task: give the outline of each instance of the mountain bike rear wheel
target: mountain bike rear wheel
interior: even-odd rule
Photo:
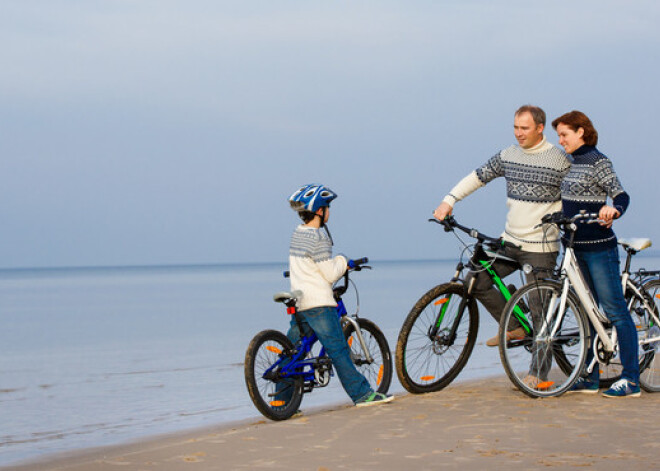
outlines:
[[[654,341],[648,342],[647,339],[654,339],[660,337],[660,326],[658,326],[648,312],[645,310],[637,310],[638,318],[633,315],[638,331],[640,342],[639,348],[640,360],[640,385],[646,392],[656,392],[660,391],[660,345],[660,341]],[[656,315],[660,310],[660,280],[655,279],[648,282],[643,285],[645,295],[648,295],[648,300],[654,308]]]
[[[346,322],[343,328],[346,339],[349,346],[351,358],[357,370],[367,379],[373,390],[383,394],[387,393],[391,383],[392,375],[392,362],[390,349],[386,338],[377,325],[366,319],[358,318],[357,321],[368,352],[371,357],[372,361],[368,360],[357,335],[354,325],[350,322]]]
[[[271,368],[275,363],[284,358],[293,350],[293,344],[283,333],[273,330],[264,330],[255,336],[250,343],[246,352],[244,369],[246,385],[250,396],[257,409],[266,417],[273,420],[286,420],[295,414],[299,407],[303,396],[302,381],[301,377],[283,379],[278,378],[279,367]]]
[[[426,393],[440,390],[450,384],[464,367],[472,352],[478,334],[478,309],[475,300],[464,300],[464,289],[461,283],[446,283],[432,288],[418,300],[403,323],[397,342],[395,358],[398,378],[405,389],[412,393]],[[454,322],[458,322],[453,339],[451,333]]]
[[[508,301],[503,311],[500,323],[499,338],[500,356],[507,375],[516,387],[524,393],[532,397],[557,396],[568,390],[579,377],[584,367],[590,336],[588,322],[583,314],[578,300],[574,293],[570,292],[563,312],[559,311],[562,286],[558,283],[551,281],[541,281],[528,284],[517,290]],[[518,316],[522,312],[532,329],[523,339],[507,340],[507,328],[514,317]]]

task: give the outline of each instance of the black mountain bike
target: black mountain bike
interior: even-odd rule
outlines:
[[[446,232],[453,232],[465,247],[463,253],[470,250],[471,256],[467,264],[462,263],[463,254],[461,254],[454,277],[448,282],[434,287],[418,300],[403,323],[396,346],[395,361],[398,378],[405,389],[412,393],[426,393],[442,389],[451,383],[464,367],[470,356],[477,338],[479,319],[477,303],[472,294],[475,280],[475,276],[463,276],[465,268],[472,275],[484,270],[507,302],[516,288],[512,285],[506,286],[492,265],[495,260],[508,264],[517,269],[521,268],[518,262],[503,255],[505,247],[518,247],[500,238],[490,237],[460,224],[451,216],[442,221],[432,219],[428,221],[441,224]],[[477,240],[472,247],[465,244],[455,232],[456,228]],[[519,323],[528,334],[532,330],[523,311],[519,310]]]

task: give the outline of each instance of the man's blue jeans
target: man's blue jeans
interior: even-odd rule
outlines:
[[[619,356],[623,368],[621,377],[637,384],[639,380],[638,339],[636,328],[627,307],[621,284],[619,255],[616,247],[609,249],[591,252],[585,251],[575,252],[576,257],[583,275],[589,286],[595,299],[617,331],[619,348]],[[597,363],[588,378],[598,385],[599,379],[599,369]],[[590,348],[587,355],[587,365],[592,361],[594,349]],[[591,325],[592,345],[595,332]]]
[[[310,327],[318,338],[331,360],[343,387],[354,403],[373,391],[368,382],[356,369],[350,356],[349,348],[340,325],[336,307],[319,307],[297,312],[303,320],[302,325],[307,334]],[[300,339],[300,333],[294,317],[292,317],[290,329],[287,334],[288,338],[295,343]]]

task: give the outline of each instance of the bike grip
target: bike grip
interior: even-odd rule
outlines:
[[[289,272],[288,270],[283,272],[283,277],[285,278],[289,278],[290,276],[290,270]]]
[[[369,261],[368,257],[364,257],[359,259],[353,260],[348,260],[348,267],[351,268],[351,269],[369,262],[367,261]]]

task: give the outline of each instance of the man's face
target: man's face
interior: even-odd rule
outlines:
[[[524,112],[514,116],[514,134],[521,148],[525,149],[529,149],[535,146],[541,142],[543,138],[543,132],[544,128],[543,124],[536,124],[530,112]]]

